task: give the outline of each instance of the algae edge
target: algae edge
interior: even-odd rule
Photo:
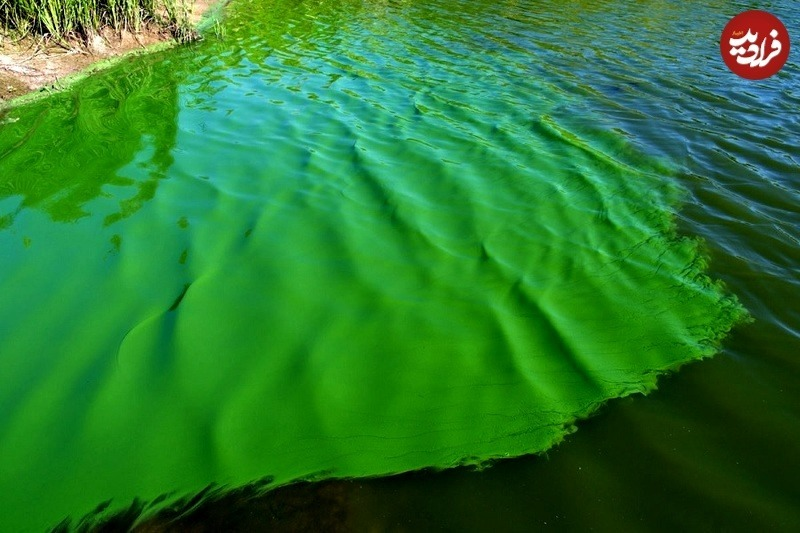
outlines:
[[[94,510],[74,520],[67,516],[52,529],[53,533],[67,533],[71,531],[88,531],[100,528],[115,527],[127,530],[142,526],[166,527],[214,505],[226,506],[231,505],[246,506],[254,500],[272,497],[279,502],[283,497],[279,492],[293,488],[315,501],[313,493],[317,486],[355,479],[371,479],[404,474],[410,471],[376,473],[365,477],[337,476],[335,472],[323,471],[281,483],[276,483],[275,478],[269,475],[242,485],[231,486],[212,483],[198,491],[179,493],[175,491],[166,492],[150,501],[135,499],[125,506],[113,505],[111,500],[100,503]],[[667,235],[671,243],[682,242],[692,245],[695,256],[690,268],[683,272],[682,279],[690,279],[716,294],[722,311],[709,329],[710,334],[697,340],[698,351],[691,358],[642,373],[642,381],[617,395],[588,405],[584,410],[574,413],[572,421],[561,425],[559,435],[543,449],[517,456],[499,455],[488,457],[467,456],[452,464],[430,466],[417,471],[439,472],[456,468],[466,468],[477,472],[489,468],[497,462],[511,460],[526,456],[542,456],[578,430],[578,423],[598,415],[600,410],[612,401],[638,394],[646,396],[658,389],[658,378],[675,373],[685,365],[716,356],[723,350],[725,340],[733,329],[755,322],[750,313],[742,304],[737,296],[729,291],[723,281],[712,279],[708,274],[710,257],[703,239],[678,234],[675,219],[677,210],[684,201],[681,197],[672,200],[674,209],[670,214]],[[309,512],[301,509],[300,513]]]

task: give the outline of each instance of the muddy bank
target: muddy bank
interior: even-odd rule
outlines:
[[[138,32],[105,29],[87,42],[76,37],[63,43],[50,42],[41,38],[27,38],[16,40],[0,37],[0,102],[6,102],[29,93],[50,88],[58,89],[60,84],[65,78],[116,57],[134,52],[138,50],[143,51],[155,45],[173,43],[173,37],[170,32],[153,24],[143,26]],[[219,3],[213,0],[195,0],[190,10],[190,22],[196,26],[213,5]]]

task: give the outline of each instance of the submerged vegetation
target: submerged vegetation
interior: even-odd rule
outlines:
[[[87,39],[98,33],[101,28],[107,27],[116,30],[139,31],[143,24],[153,22],[160,27],[169,30],[178,40],[185,41],[193,39],[195,35],[189,22],[188,10],[191,0],[0,0],[0,34],[18,36],[41,36],[61,40],[68,37],[77,36]]]

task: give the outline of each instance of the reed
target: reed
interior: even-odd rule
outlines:
[[[153,22],[162,27],[170,30],[179,40],[190,40],[193,34],[188,19],[188,0],[0,0],[0,32],[7,35],[28,36],[44,36],[59,40],[73,35],[88,37],[96,33],[103,27],[108,27],[118,30],[129,30],[138,31],[146,22]]]

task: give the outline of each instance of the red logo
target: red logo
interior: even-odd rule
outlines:
[[[767,78],[775,74],[781,69],[788,59],[790,47],[789,35],[784,25],[778,18],[767,12],[758,10],[751,10],[739,14],[729,21],[722,33],[720,43],[720,50],[723,60],[731,71],[744,78],[755,80]]]

